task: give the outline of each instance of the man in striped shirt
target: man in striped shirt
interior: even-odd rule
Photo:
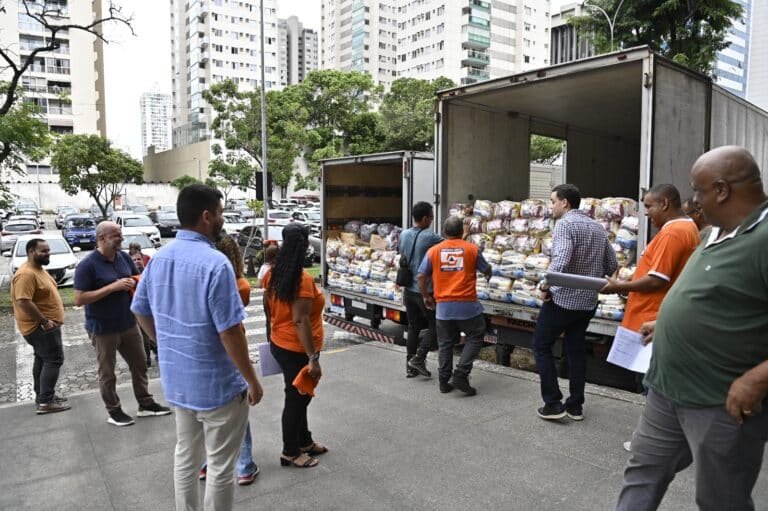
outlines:
[[[585,333],[597,307],[599,292],[592,290],[565,288],[543,284],[544,301],[536,325],[533,344],[536,362],[540,377],[542,397],[546,406],[538,408],[538,415],[543,419],[561,419],[567,415],[574,420],[583,420],[583,411],[586,364]],[[604,228],[579,209],[581,198],[579,189],[571,184],[563,184],[554,188],[551,194],[552,214],[557,221],[553,235],[552,259],[548,270],[592,277],[602,277],[613,274],[617,268],[617,260]],[[563,406],[552,349],[558,337],[564,333],[564,349],[568,358],[570,395]]]

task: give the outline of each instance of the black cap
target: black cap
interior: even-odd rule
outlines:
[[[283,228],[282,234],[284,242],[290,238],[300,238],[305,240],[309,238],[310,231],[309,227],[303,224],[299,223],[290,223]]]

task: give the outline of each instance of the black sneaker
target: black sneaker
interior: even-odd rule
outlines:
[[[537,414],[540,418],[547,420],[556,420],[564,418],[566,416],[566,412],[565,408],[562,404],[558,403],[557,405],[547,405],[538,409]]]
[[[67,403],[68,399],[65,397],[60,396],[55,394],[52,400],[52,402],[58,403],[60,404]],[[36,397],[35,402],[36,404],[40,404],[40,403]]]
[[[408,360],[408,365],[409,369],[413,369],[423,376],[427,377],[431,377],[431,372],[427,369],[426,365],[426,361],[424,357],[417,355]]]
[[[571,419],[575,421],[580,421],[584,420],[583,411],[581,407],[575,408],[566,408],[566,415]]]
[[[71,407],[67,404],[54,401],[48,403],[41,403],[37,405],[36,410],[36,414],[40,415],[54,413],[69,410]]]
[[[119,407],[116,411],[110,412],[110,416],[107,422],[119,427],[129,426],[134,424],[135,422],[133,418],[123,412]]]
[[[452,386],[470,396],[474,396],[477,392],[475,388],[469,385],[468,376],[457,376],[455,374],[451,382]]]
[[[139,405],[137,416],[140,417],[163,416],[171,414],[170,408],[162,406],[155,402],[154,402],[146,406]]]
[[[446,382],[440,382],[439,385],[439,391],[442,393],[448,393],[454,390],[454,386],[450,383]]]
[[[419,374],[417,371],[408,367],[406,371],[406,378],[413,378],[418,376]]]

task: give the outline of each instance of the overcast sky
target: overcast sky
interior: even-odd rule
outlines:
[[[106,112],[108,137],[119,147],[129,152],[135,157],[140,158],[142,154],[141,147],[139,103],[140,94],[155,89],[171,93],[170,0],[142,0],[136,1],[118,0],[125,10],[134,14],[133,28],[136,35],[132,36],[126,28],[113,25],[105,31],[110,42],[105,49]],[[278,17],[298,16],[305,27],[320,31],[320,10],[321,0],[277,0]]]
[[[171,93],[170,0],[118,0],[134,17],[133,26],[135,37],[125,28],[114,25],[104,30],[110,42],[105,50],[106,113],[108,136],[116,145],[140,159],[141,154],[139,99],[142,93],[156,88],[161,91]],[[321,0],[277,0],[278,16],[283,19],[295,14],[305,26],[320,32]],[[551,0],[552,11],[556,11],[561,3],[570,3],[576,0]]]

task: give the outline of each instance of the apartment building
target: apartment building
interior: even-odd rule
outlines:
[[[761,3],[753,0],[733,0],[742,5],[744,12],[742,19],[733,20],[726,39],[730,44],[727,48],[717,53],[717,59],[714,65],[713,74],[716,83],[733,93],[741,97],[746,97],[749,72],[750,57],[750,41],[752,33],[752,9],[753,3]]]
[[[468,84],[525,70],[549,65],[549,0],[403,0],[386,3],[360,0],[323,0],[321,68],[359,69],[370,73],[378,83],[388,86],[395,77],[430,79],[445,76],[458,83]]]
[[[768,29],[757,30],[753,27],[768,27],[768,2],[764,0],[760,1],[755,0],[752,5],[751,20],[751,33],[748,80],[747,85],[747,99],[768,112]]]
[[[203,92],[216,83],[229,79],[234,80],[242,91],[252,90],[261,87],[260,47],[260,0],[171,0],[172,82],[172,146],[178,147],[210,139],[211,110],[203,98]],[[276,0],[264,0],[265,22],[265,89],[279,88],[278,59],[278,34],[276,8]]]
[[[159,152],[171,149],[171,124],[172,108],[171,95],[154,90],[156,91],[145,92],[141,95],[139,103],[141,120],[141,134],[142,154],[147,155],[147,147],[154,146],[156,152]]]
[[[39,53],[20,81],[25,101],[36,104],[52,132],[63,134],[95,134],[106,135],[103,80],[103,55],[101,42],[94,36],[81,30],[65,30],[57,33],[58,47],[52,52]],[[22,2],[3,2],[4,13],[0,17],[0,43],[17,57],[17,63],[29,55],[34,49],[48,44],[49,32],[27,14]],[[46,0],[45,5],[47,9],[58,9],[60,18],[56,20],[58,24],[87,25],[102,16],[101,1]],[[0,174],[3,181],[58,181],[57,170],[51,167],[48,159],[42,161],[26,163],[27,176],[21,176],[4,168]],[[42,10],[43,2],[31,2],[26,3],[32,12]],[[0,74],[0,80],[10,79],[9,71],[6,67]]]
[[[278,19],[278,29],[279,83],[281,87],[302,82],[310,71],[318,69],[319,52],[318,43],[318,35],[314,30],[305,28],[296,16],[292,16],[286,19]]]
[[[596,54],[593,46],[588,39],[578,34],[575,28],[567,22],[571,17],[584,15],[583,9],[581,3],[571,3],[562,5],[559,10],[551,14],[551,26],[550,63],[554,65],[590,57]]]

